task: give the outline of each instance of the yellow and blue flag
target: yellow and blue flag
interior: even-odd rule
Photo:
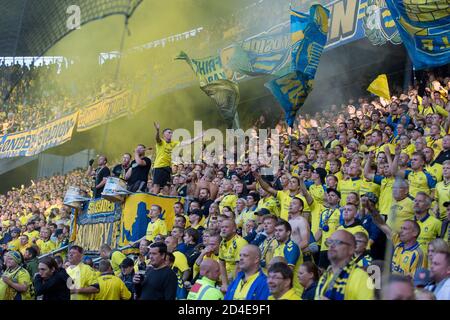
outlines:
[[[215,102],[218,107],[220,112],[226,123],[228,128],[238,129],[240,127],[237,106],[239,104],[240,94],[238,85],[234,82],[227,79],[226,72],[218,55],[200,59],[191,59],[185,52],[181,52],[176,58],[176,60],[185,60],[190,66],[198,78],[202,91],[206,94]]]
[[[428,0],[416,1],[394,0],[386,0],[386,3],[393,17],[399,31],[401,37],[415,68],[420,69],[440,66],[450,63],[450,9],[449,0]]]
[[[327,9],[320,5],[313,5],[310,9],[309,15],[295,11],[291,9],[291,26],[292,58],[291,71],[283,76],[268,82],[265,85],[272,93],[286,112],[286,122],[292,127],[298,110],[303,106],[308,95],[312,90],[313,82],[322,53],[327,40],[329,13]]]

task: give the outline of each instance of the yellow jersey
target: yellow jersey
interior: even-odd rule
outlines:
[[[35,240],[39,239],[40,233],[36,230],[34,230],[30,232],[24,232],[23,234],[28,236],[30,242],[32,242],[34,238]]]
[[[225,262],[226,270],[229,280],[234,279],[236,268],[236,264],[240,259],[240,252],[243,247],[248,244],[246,240],[240,236],[236,234],[234,237],[227,241],[223,239],[220,245],[219,254],[219,259]]]
[[[345,180],[341,180],[338,182],[337,189],[341,194],[341,199],[340,204],[341,206],[345,206],[347,197],[350,192],[355,192],[359,194],[362,180],[358,177],[357,178],[353,178]]]
[[[17,292],[16,290],[10,287],[0,278],[0,301],[5,300],[32,300],[33,291],[32,286],[32,281],[31,277],[29,273],[24,267],[19,267],[13,270],[6,270],[1,276],[6,276],[10,278],[14,283],[24,285],[24,284],[28,286],[28,290],[22,293]]]
[[[279,217],[280,213],[279,210],[279,204],[277,200],[273,196],[269,196],[269,197],[259,199],[256,211],[258,211],[263,208],[264,208],[270,211],[271,213],[272,214],[278,217]]]
[[[374,175],[373,182],[380,185],[380,193],[379,200],[378,204],[380,213],[386,216],[388,215],[392,206],[393,200],[394,202],[393,195],[393,185],[395,181],[395,177],[386,177],[378,175]]]
[[[425,170],[415,172],[410,170],[405,170],[405,178],[407,178],[409,182],[410,187],[409,188],[409,192],[414,198],[419,191],[421,191],[430,194],[435,187],[436,183],[436,179],[429,173]]]
[[[291,288],[278,299],[276,299],[272,296],[273,295],[269,296],[268,300],[301,300],[301,297],[295,292],[294,288]]]
[[[430,136],[429,135],[426,139],[427,147],[429,147],[433,149],[434,151],[434,155],[437,156],[443,149],[443,148],[442,144],[443,140],[441,137],[437,139],[435,139]]]
[[[440,164],[436,163],[432,165],[427,165],[425,166],[425,170],[431,174],[435,179],[438,182],[442,181],[443,177],[443,166]]]
[[[45,241],[41,240],[43,239],[38,239],[36,242],[36,244],[39,248],[40,252],[40,256],[41,255],[52,252],[52,251],[56,250],[56,243],[51,240]]]
[[[285,243],[278,243],[278,246],[275,248],[273,256],[274,257],[280,256],[285,258],[289,266],[293,267],[293,271],[294,275],[298,274],[298,270],[300,266],[303,262],[303,256],[301,251],[297,244],[290,239]],[[300,297],[303,291],[303,288],[299,282],[298,278],[299,277],[295,276],[293,280],[293,286],[295,291]]]
[[[329,208],[322,206],[318,209],[321,210],[320,217],[319,227],[322,232],[320,243],[320,251],[324,251],[328,250],[328,246],[326,244],[326,240],[337,230],[340,225],[340,221],[341,213],[339,207],[333,208]],[[318,240],[320,239],[315,239]]]
[[[146,234],[146,239],[149,241],[154,241],[154,238],[158,235],[163,235],[163,236],[167,235],[167,229],[166,225],[164,221],[160,219],[158,219],[153,222],[151,220],[148,224]]]
[[[93,286],[98,283],[97,279],[98,275],[96,271],[89,266],[83,263],[79,263],[78,265],[74,266],[70,266],[66,269],[67,273],[74,282],[74,287],[79,289],[80,288],[85,288],[91,286]],[[91,300],[95,297],[93,294],[84,294],[78,293],[80,294],[71,294],[71,300]]]
[[[320,184],[321,185],[319,185],[314,184],[309,187],[309,192],[312,197],[316,202],[321,204],[323,205],[325,201],[324,196],[325,198],[325,192],[326,188],[325,186]]]
[[[236,207],[236,205],[238,198],[238,196],[234,194],[231,194],[224,196],[224,198],[220,201],[219,206],[220,212],[221,214],[223,209],[225,206],[229,206],[233,211]]]
[[[446,183],[445,181],[441,181],[436,184],[435,193],[435,198],[437,202],[439,209],[440,216],[440,220],[442,221],[447,218],[446,209],[443,204],[448,201],[450,201],[450,181]]]
[[[375,182],[365,179],[361,179],[360,189],[359,191],[359,195],[362,196],[367,193],[370,192],[374,193],[377,197],[379,197],[380,191],[380,185],[375,183]]]
[[[405,220],[409,220],[414,219],[414,198],[408,194],[403,200],[397,201],[393,198],[393,203],[391,209],[388,213],[387,224],[394,232],[399,232],[402,225]],[[391,214],[395,212],[395,216]]]
[[[420,233],[418,239],[417,239],[424,254],[426,258],[427,256],[428,248],[428,244],[439,236],[441,232],[442,224],[440,220],[429,214],[426,214],[423,219],[418,220],[415,216],[414,220],[419,224],[420,228]]]
[[[128,300],[132,297],[130,292],[122,280],[118,277],[114,275],[110,274],[106,274],[98,277],[96,286],[100,291],[94,295],[94,300]]]
[[[276,198],[280,204],[280,218],[286,221],[288,221],[288,214],[290,203],[293,197],[296,197],[302,200],[304,205],[303,212],[309,212],[310,210],[305,198],[299,194],[294,195],[296,196],[291,196],[289,190],[282,190],[284,191],[279,191],[277,192],[277,196]]]
[[[116,276],[119,276],[121,272],[120,265],[126,257],[122,252],[115,250],[117,251],[113,251],[111,254],[110,260],[113,271]]]
[[[156,144],[156,155],[154,164],[154,168],[156,168],[171,167],[172,161],[172,153],[173,149],[179,145],[181,141],[172,141],[168,143],[163,139],[161,139],[161,142]]]
[[[368,238],[369,236],[369,235],[366,229],[361,225],[357,223],[355,223],[349,226],[341,225],[336,229],[339,230],[344,230],[349,232],[353,235],[354,235],[359,232],[361,232],[367,235]]]
[[[419,243],[417,242],[412,246],[406,249],[404,243],[400,241],[398,234],[394,234],[392,240],[394,247],[394,251],[391,263],[391,272],[409,276],[414,277],[414,276],[418,268],[424,268],[426,260],[423,252],[421,248]]]
[[[14,239],[8,242],[7,247],[9,251],[19,251],[20,249],[20,239],[18,238],[16,239]]]

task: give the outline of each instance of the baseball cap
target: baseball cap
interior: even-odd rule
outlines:
[[[428,269],[421,268],[416,271],[413,281],[415,287],[424,287],[431,281],[430,272]]]
[[[270,213],[270,211],[269,210],[265,208],[261,208],[260,210],[255,213],[258,215],[269,215]]]
[[[125,258],[120,265],[120,268],[125,268],[134,266],[134,263],[132,259],[130,258]]]

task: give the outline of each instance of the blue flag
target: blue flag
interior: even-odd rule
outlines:
[[[450,62],[450,5],[448,0],[407,1],[403,0],[386,0],[386,3],[393,17],[398,29],[403,42],[416,69],[420,69],[444,65]]]
[[[284,75],[265,84],[286,112],[286,122],[292,127],[297,113],[305,101],[313,86],[313,82],[322,53],[327,40],[329,11],[320,5],[313,5],[310,9],[309,15],[298,12],[291,9],[291,27],[292,49],[292,57],[291,72]]]

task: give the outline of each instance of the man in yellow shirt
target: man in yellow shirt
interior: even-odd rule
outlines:
[[[345,180],[341,180],[338,182],[337,189],[341,194],[341,198],[340,202],[341,206],[345,206],[347,197],[350,192],[355,192],[359,194],[361,185],[361,168],[357,163],[353,162],[348,166],[348,171],[349,179]]]
[[[221,224],[220,229],[220,233],[222,240],[219,250],[219,262],[221,269],[221,278],[223,290],[221,290],[225,292],[228,285],[235,277],[237,272],[237,263],[239,262],[241,249],[246,245],[247,245],[247,241],[240,236],[236,233],[237,227],[235,221],[230,219],[225,219]]]
[[[373,288],[369,286],[370,280],[368,275],[363,269],[359,268],[353,258],[356,246],[356,242],[354,236],[350,233],[344,230],[337,230],[327,239],[328,253],[328,257],[330,262],[330,266],[320,278],[318,284],[316,291],[315,300],[374,300],[374,292]]]
[[[160,217],[162,209],[159,205],[152,205],[150,211],[150,216],[151,220],[148,224],[145,238],[149,241],[153,242],[155,238],[158,235],[162,235],[164,236],[168,234],[167,228],[165,223]]]
[[[394,247],[394,251],[391,260],[391,272],[414,277],[417,269],[425,267],[426,261],[425,254],[421,248],[419,242],[417,241],[421,231],[420,226],[413,220],[406,220],[403,222],[399,233],[395,232],[386,224],[381,216],[371,203],[367,203],[367,208],[373,218],[374,223],[386,234],[387,238],[392,240]]]
[[[238,196],[234,193],[233,189],[233,185],[231,181],[229,180],[225,180],[222,185],[223,191],[224,191],[224,195],[216,199],[215,202],[219,204],[219,209],[221,214],[223,212],[222,211],[225,206],[229,206],[233,211],[236,207]]]
[[[56,243],[51,240],[50,241],[51,236],[51,232],[49,228],[45,227],[42,227],[40,231],[40,239],[36,240],[36,244],[39,248],[39,254],[41,255],[52,252],[56,249]]]
[[[117,250],[112,250],[110,246],[107,244],[103,244],[100,248],[100,257],[107,260],[109,259],[113,270],[115,275],[119,276],[121,271],[120,266],[120,265],[126,257],[123,253]]]
[[[302,183],[299,177],[290,177],[287,189],[280,191],[273,188],[265,181],[263,180],[261,176],[258,172],[254,172],[254,175],[257,180],[262,188],[267,192],[276,197],[280,205],[280,218],[288,222],[289,208],[292,198],[296,197],[301,199],[304,203],[304,207],[303,209],[304,213],[309,213],[310,209],[305,198],[301,195],[300,190],[300,184]]]
[[[409,186],[407,181],[403,179],[396,179],[393,185],[393,200],[392,205],[388,213],[380,213],[387,216],[387,225],[395,232],[399,231],[404,221],[408,220],[413,219],[414,215],[414,199],[409,193]]]
[[[20,249],[20,236],[21,230],[18,228],[15,227],[11,229],[10,233],[12,240],[9,241],[7,245],[8,250],[11,251],[19,251]]]
[[[102,259],[99,264],[99,270],[101,274],[97,279],[97,283],[92,286],[96,288],[100,291],[94,295],[94,300],[130,300],[132,296],[130,292],[123,281],[118,277],[114,275],[112,267],[110,261],[106,259]]]
[[[436,203],[434,210],[437,215],[440,219],[442,221],[447,217],[446,210],[444,206],[444,202],[450,201],[450,160],[443,161],[443,181],[437,183],[435,191],[435,195]]]
[[[33,242],[33,241],[38,239],[39,237],[39,233],[36,229],[35,231],[35,223],[33,222],[29,222],[26,224],[27,230],[23,234],[28,236],[29,240],[29,241]]]
[[[353,235],[357,234],[355,233],[361,232],[369,236],[367,231],[356,218],[357,212],[357,207],[353,204],[348,203],[348,204],[344,206],[343,211],[343,225],[339,226],[337,230],[345,230],[349,232]]]
[[[271,300],[301,300],[300,296],[296,294],[296,293],[293,287],[293,272],[291,268],[286,264],[281,262],[273,263],[268,271],[268,276],[267,281],[269,288],[271,294],[268,299]]]
[[[172,153],[176,147],[182,148],[189,145],[197,140],[202,138],[203,133],[196,137],[187,141],[179,142],[181,141],[172,141],[173,131],[168,128],[163,130],[163,137],[161,140],[160,133],[160,124],[155,122],[154,124],[156,131],[156,154],[155,161],[153,167],[154,168],[153,175],[153,185],[152,192],[155,194],[159,194],[161,188],[165,186],[171,179],[172,169],[171,171],[172,159]]]
[[[280,220],[277,224],[275,230],[275,235],[278,245],[274,251],[273,258],[278,257],[282,257],[286,259],[288,266],[292,269],[294,274],[297,274],[300,266],[303,262],[303,256],[302,252],[299,247],[295,242],[291,240],[292,229],[290,223],[283,220]],[[293,286],[296,293],[299,297],[302,293],[303,289],[299,282],[298,277],[293,278]]]
[[[69,248],[68,260],[70,265],[66,270],[68,274],[72,280],[72,285],[70,286],[71,296],[71,300],[92,300],[94,296],[92,295],[99,292],[99,289],[93,285],[98,284],[97,277],[97,273],[91,267],[87,265],[82,262],[83,254],[83,248],[74,245]]]
[[[414,209],[415,215],[414,219],[420,227],[420,234],[418,238],[418,241],[423,252],[424,252],[425,258],[427,258],[428,244],[439,236],[441,232],[442,223],[440,220],[429,214],[429,211],[431,207],[431,198],[424,192],[418,192],[414,201]]]

